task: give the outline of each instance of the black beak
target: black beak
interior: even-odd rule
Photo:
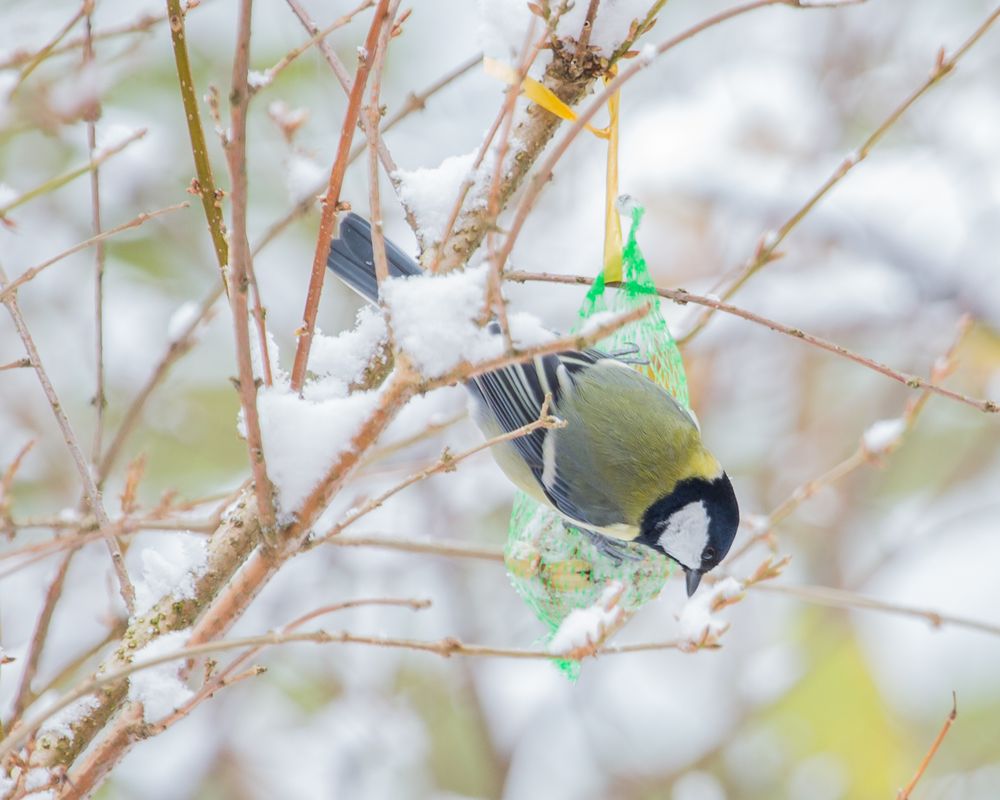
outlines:
[[[700,583],[702,577],[702,573],[692,569],[686,569],[686,589],[688,597],[691,597],[697,589]]]

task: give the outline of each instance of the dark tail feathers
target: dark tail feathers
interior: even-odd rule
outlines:
[[[332,243],[326,264],[335,274],[352,288],[370,301],[378,302],[378,291],[374,263],[371,226],[368,221],[356,214],[350,213],[340,220],[339,236]],[[390,275],[394,277],[409,276],[421,274],[422,270],[418,263],[386,239],[385,245]]]

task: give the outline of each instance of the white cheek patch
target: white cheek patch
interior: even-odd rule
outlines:
[[[701,557],[707,543],[710,518],[703,501],[697,501],[686,505],[671,515],[663,527],[658,540],[660,547],[684,566],[693,569],[699,569],[701,565]]]

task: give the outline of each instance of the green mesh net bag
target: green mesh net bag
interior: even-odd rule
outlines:
[[[659,594],[671,570],[671,561],[647,547],[630,543],[622,546],[633,559],[617,559],[601,551],[586,534],[565,523],[558,514],[520,491],[514,500],[504,557],[511,585],[549,630],[545,640],[549,640],[572,610],[595,605],[610,582],[618,581],[625,587],[618,604],[629,615]],[[626,352],[639,363],[635,366],[672,394],[681,404],[689,405],[687,385],[681,354],[660,312],[656,290],[635,238],[644,210],[638,206],[632,209],[630,233],[622,253],[622,280],[615,291],[608,292],[603,272],[589,291],[579,313],[582,321],[600,312],[625,312],[654,300],[654,308],[647,316],[620,329],[596,346],[608,353]],[[564,659],[555,662],[571,680],[580,672],[580,661]]]

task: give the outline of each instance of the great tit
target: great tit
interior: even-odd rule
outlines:
[[[695,418],[662,388],[623,361],[595,349],[540,356],[478,376],[465,384],[474,398],[475,420],[488,439],[517,429],[538,419],[547,396],[551,396],[550,411],[568,423],[564,428],[540,429],[491,448],[497,463],[512,482],[529,495],[558,512],[568,523],[602,537],[644,544],[678,563],[686,573],[687,595],[693,595],[704,573],[716,567],[729,551],[739,523],[738,503],[730,480],[714,456],[704,447]],[[339,278],[374,303],[378,297],[370,223],[352,212],[342,219],[338,238],[333,241],[327,264]],[[387,240],[387,259],[392,277],[421,275],[420,265]]]

